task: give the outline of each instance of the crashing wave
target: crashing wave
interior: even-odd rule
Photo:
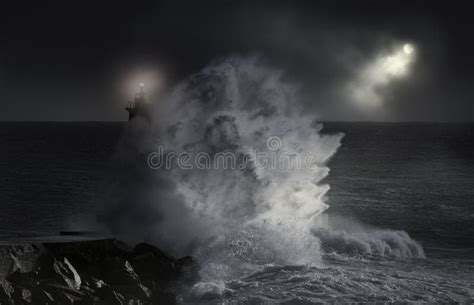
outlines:
[[[422,246],[416,241],[411,238],[405,231],[381,230],[374,229],[373,231],[351,233],[344,230],[333,230],[326,228],[313,229],[313,234],[320,239],[323,249],[328,252],[333,252],[350,255],[366,255],[387,257],[408,258],[424,258],[425,256]]]
[[[240,270],[248,265],[273,263],[290,265],[301,264],[317,265],[320,258],[320,239],[324,247],[345,253],[358,252],[397,257],[420,257],[424,255],[421,247],[403,232],[379,231],[369,235],[356,235],[338,231],[332,232],[329,228],[311,231],[316,220],[328,207],[325,196],[330,187],[321,181],[329,174],[327,163],[339,147],[342,134],[321,134],[322,125],[315,123],[313,116],[302,110],[296,87],[284,81],[280,71],[261,64],[257,58],[230,57],[216,62],[177,85],[166,98],[154,105],[152,126],[137,119],[131,122],[117,155],[120,164],[125,164],[125,171],[114,176],[119,181],[113,194],[118,197],[112,206],[106,206],[104,218],[106,226],[121,238],[154,242],[176,254],[194,254],[201,262],[204,270],[208,269],[209,279],[225,278],[232,268]],[[146,156],[161,150],[165,156],[186,153],[192,161],[205,154],[213,165],[220,153],[230,153],[237,161],[248,160],[245,168],[211,167],[203,169],[194,163],[189,169],[172,162],[165,167],[150,168]],[[280,160],[287,156],[312,156],[308,164],[298,166],[298,160],[287,158],[284,166],[260,166],[259,153],[265,156],[264,161]]]
[[[322,213],[327,207],[324,197],[330,186],[320,183],[329,171],[325,164],[340,145],[341,134],[325,135],[320,133],[322,126],[315,123],[313,116],[304,113],[300,107],[297,87],[284,81],[281,71],[262,65],[258,58],[231,57],[217,61],[177,85],[166,98],[153,106],[153,125],[146,128],[141,120],[132,120],[128,136],[121,145],[119,159],[133,162],[127,169],[127,181],[120,184],[121,188],[116,205],[105,210],[110,214],[105,224],[119,235],[147,239],[182,254],[206,244],[220,236],[233,236],[234,232],[255,228],[260,219],[267,219],[258,225],[263,231],[280,230],[285,226],[273,225],[271,230],[264,223],[286,223],[285,219],[307,221]],[[211,167],[204,169],[192,164],[191,168],[184,168],[174,163],[165,168],[148,169],[145,162],[130,155],[145,155],[161,150],[165,156],[187,153],[193,161],[204,154],[214,163],[219,153],[230,153],[238,161],[245,160],[249,161],[244,168]],[[266,163],[287,157],[312,155],[308,166],[301,166],[300,161],[290,158],[285,159],[285,167],[278,164],[261,165],[259,157],[263,154]],[[310,248],[318,256],[317,239],[311,237],[314,243]],[[284,240],[285,231],[278,242],[276,233],[273,238],[276,246]],[[310,250],[299,247],[290,246],[285,248],[301,249],[306,254]]]

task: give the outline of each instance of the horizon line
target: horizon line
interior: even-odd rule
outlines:
[[[348,120],[317,120],[318,123],[385,123],[396,124],[401,123],[424,124],[473,124],[474,121],[432,121],[425,120],[397,121],[383,121],[361,120],[356,120],[352,121]],[[127,123],[129,120],[0,120],[0,123]]]

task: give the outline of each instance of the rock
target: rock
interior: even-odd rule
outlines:
[[[46,282],[48,283],[43,283],[36,287],[36,289],[40,289],[44,292],[48,294],[59,304],[77,304],[85,300],[92,300],[91,295],[85,292],[74,289],[67,286],[54,283]],[[36,298],[36,293],[40,291],[33,289],[34,295]]]
[[[111,286],[112,289],[119,292],[128,299],[135,299],[150,302],[152,294],[151,290],[145,286],[141,284],[137,284],[133,285],[115,285]]]
[[[20,244],[18,245],[6,245],[0,246],[0,279],[3,279],[18,270],[21,272],[28,272],[32,270],[35,264],[37,259],[42,253],[44,249],[41,245],[35,244]]]
[[[0,283],[0,304],[17,305],[29,304],[40,305],[57,305],[140,304],[176,304],[176,298],[172,291],[178,280],[191,281],[196,278],[197,270],[197,262],[191,257],[184,257],[180,259],[176,259],[155,247],[144,243],[139,244],[132,249],[126,245],[114,239],[60,243],[48,243],[29,246],[0,246],[0,252],[7,261],[8,266]]]
[[[6,278],[18,286],[30,287],[34,287],[43,282],[54,282],[63,285],[70,287],[68,288],[79,290],[81,287],[81,279],[78,273],[67,259],[68,258],[56,258],[48,254],[45,254],[39,258],[34,270],[22,273],[19,269]]]
[[[32,272],[29,272],[23,273],[18,270],[13,273],[13,274],[9,275],[6,279],[7,280],[14,286],[12,287],[31,287],[35,286],[37,281],[36,277],[36,273]]]
[[[152,245],[145,243],[138,243],[133,249],[131,253],[132,257],[137,257],[141,255],[146,255],[150,254],[156,258],[164,261],[173,262],[175,259],[171,256],[162,251],[158,248]]]
[[[142,281],[158,281],[162,286],[166,286],[166,284],[177,279],[179,275],[179,271],[176,267],[177,260],[155,247],[149,244],[141,243],[136,246],[131,253],[130,261],[134,269]]]
[[[8,304],[8,300],[11,300],[12,297],[14,292],[14,289],[11,283],[6,280],[1,280],[0,283],[0,304]]]
[[[15,289],[13,295],[11,299],[12,299],[14,304],[31,304],[32,298],[32,293],[30,289],[24,288],[20,288],[22,289]]]
[[[132,266],[128,261],[121,258],[111,258],[104,261],[103,266],[103,273],[101,277],[105,282],[109,284],[126,285],[134,285],[139,283],[140,281]]]
[[[200,280],[199,275],[199,265],[195,258],[194,258],[190,256],[186,256],[179,259],[175,262],[175,267],[177,271],[180,276],[180,281],[182,281],[188,284],[194,283]]]
[[[63,262],[60,261],[56,259],[55,258],[52,267],[54,271],[64,282],[69,288],[79,290],[81,287],[81,279],[78,273],[67,259],[68,258],[63,258]]]
[[[101,288],[96,292],[96,294],[99,298],[99,304],[104,305],[122,305],[126,304],[125,301],[125,297],[121,294],[115,291],[110,287],[106,286]]]
[[[35,304],[57,304],[56,300],[55,299],[51,293],[41,288],[37,288],[32,291],[32,303]]]
[[[102,240],[98,240],[78,242],[52,243],[45,243],[44,246],[54,257],[67,257],[71,263],[79,273],[84,272],[90,274],[95,274],[97,270],[100,270],[99,266],[107,259],[112,258],[127,258],[130,248],[125,244],[114,239],[106,239]]]

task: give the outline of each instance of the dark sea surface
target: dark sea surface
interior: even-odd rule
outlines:
[[[406,260],[367,258],[348,258],[326,254],[324,267],[280,266],[268,266],[243,278],[222,283],[202,283],[194,289],[194,296],[207,296],[200,303],[214,303],[215,299],[242,302],[280,301],[306,303],[325,301],[355,302],[359,301],[474,302],[474,158],[474,124],[382,123],[332,123],[324,123],[324,133],[345,132],[342,145],[329,164],[331,174],[323,181],[331,186],[327,199],[329,220],[341,217],[379,228],[405,231],[423,246],[427,258],[420,260]],[[55,235],[62,230],[73,230],[83,215],[94,215],[104,198],[101,187],[109,169],[110,159],[127,123],[12,123],[2,122],[0,128],[0,239],[11,240],[19,237]]]
[[[474,250],[474,124],[384,123],[325,123],[326,130],[343,131],[346,135],[342,141],[342,145],[329,164],[331,171],[326,181],[331,187],[328,201],[331,213],[346,215],[379,227],[404,230],[417,240],[421,241],[429,254],[431,248]]]
[[[101,182],[107,171],[108,161],[111,157],[125,125],[124,123],[83,123],[29,122],[27,123],[0,123],[0,192],[0,236],[6,238],[18,236],[45,235],[57,234],[61,230],[70,229],[70,219],[79,214],[92,212],[98,203]]]

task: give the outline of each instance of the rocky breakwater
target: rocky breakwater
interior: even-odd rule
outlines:
[[[132,248],[125,244],[114,239],[55,243],[8,244],[0,246],[0,304],[32,304],[36,305],[47,304],[147,304],[174,304],[176,300],[175,294],[178,288],[195,281],[197,274],[197,265],[193,257],[173,258],[154,246],[142,243]]]

